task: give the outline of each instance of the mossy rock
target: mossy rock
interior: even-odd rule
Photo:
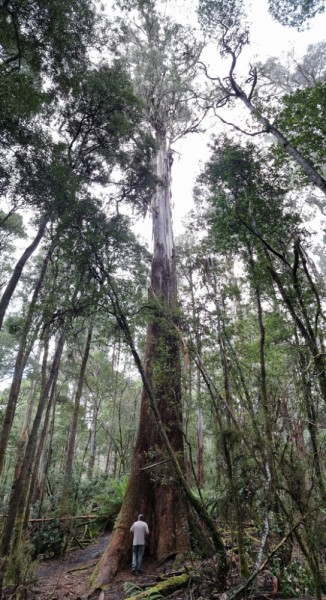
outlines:
[[[175,559],[173,564],[173,568],[176,572],[177,571],[182,567],[183,567],[188,557],[186,553],[180,552],[175,557]]]

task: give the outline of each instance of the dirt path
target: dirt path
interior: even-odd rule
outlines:
[[[78,549],[71,552],[63,559],[59,560],[49,561],[39,564],[36,570],[36,575],[41,579],[52,577],[60,573],[63,568],[65,572],[76,568],[83,563],[87,563],[99,558],[106,548],[111,538],[111,533],[100,538],[95,542],[82,549]]]
[[[78,549],[71,552],[63,559],[44,562],[38,565],[35,574],[38,579],[36,585],[32,587],[30,598],[42,600],[86,600],[91,592],[89,585],[89,578],[99,559],[109,543],[110,535],[105,535],[92,544],[83,549]]]
[[[74,550],[63,559],[44,562],[38,565],[35,574],[38,580],[30,590],[28,596],[29,600],[98,600],[100,593],[92,593],[89,584],[89,578],[97,563],[108,544],[110,539],[110,535],[105,535],[92,544],[83,549]],[[143,563],[143,574],[139,576],[132,575],[129,568],[119,573],[109,590],[105,592],[103,600],[123,600],[128,596],[123,585],[127,582],[146,584],[155,581],[156,577],[163,569],[158,567],[145,555]]]
[[[160,567],[145,554],[143,564],[143,574],[136,576],[131,574],[131,565],[126,569],[118,574],[108,590],[103,593],[92,591],[89,584],[89,579],[102,554],[109,543],[111,535],[107,534],[85,548],[77,549],[70,553],[63,559],[43,562],[38,565],[35,574],[37,579],[35,583],[28,591],[28,600],[123,600],[131,595],[131,585],[153,586],[161,573],[170,574],[173,569],[173,559],[167,561]],[[260,598],[268,598],[273,596],[273,581],[265,582],[266,575],[262,574],[259,591],[263,592]],[[197,595],[190,595],[186,589],[173,594],[173,600],[187,600],[191,597],[202,597],[202,591],[197,591]],[[232,572],[235,578],[234,582],[230,577],[231,588],[239,582],[238,566]],[[205,593],[204,598],[209,597]]]

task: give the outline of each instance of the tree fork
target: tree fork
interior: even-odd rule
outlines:
[[[231,55],[232,63],[229,73],[229,80],[232,90],[227,90],[219,79],[219,83],[226,96],[227,100],[233,96],[240,99],[250,112],[264,127],[264,131],[259,133],[268,133],[274,136],[286,153],[290,155],[303,170],[312,183],[315,185],[326,195],[326,181],[310,163],[305,158],[290,142],[275,125],[271,124],[269,120],[261,114],[259,110],[252,103],[252,98],[257,82],[257,72],[254,73],[253,81],[250,93],[247,95],[235,80],[234,72],[236,67],[237,57],[235,53],[227,43],[223,41],[224,48],[227,54]],[[207,70],[204,64],[206,75],[207,77]]]

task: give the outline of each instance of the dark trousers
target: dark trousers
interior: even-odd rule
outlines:
[[[144,552],[145,546],[144,544],[142,545],[133,545],[132,564],[132,570],[141,570],[143,554]]]

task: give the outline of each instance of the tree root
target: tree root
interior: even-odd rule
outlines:
[[[186,587],[190,579],[190,575],[188,573],[184,573],[184,574],[170,578],[167,580],[145,591],[143,591],[136,595],[131,598],[127,598],[126,600],[142,600],[148,598],[154,594],[158,593],[165,597],[169,596],[171,594],[175,591],[184,587]]]
[[[66,572],[69,574],[75,572],[80,572],[87,571],[96,566],[97,562],[95,562],[89,565],[86,563],[84,563],[77,568],[72,569]]]

